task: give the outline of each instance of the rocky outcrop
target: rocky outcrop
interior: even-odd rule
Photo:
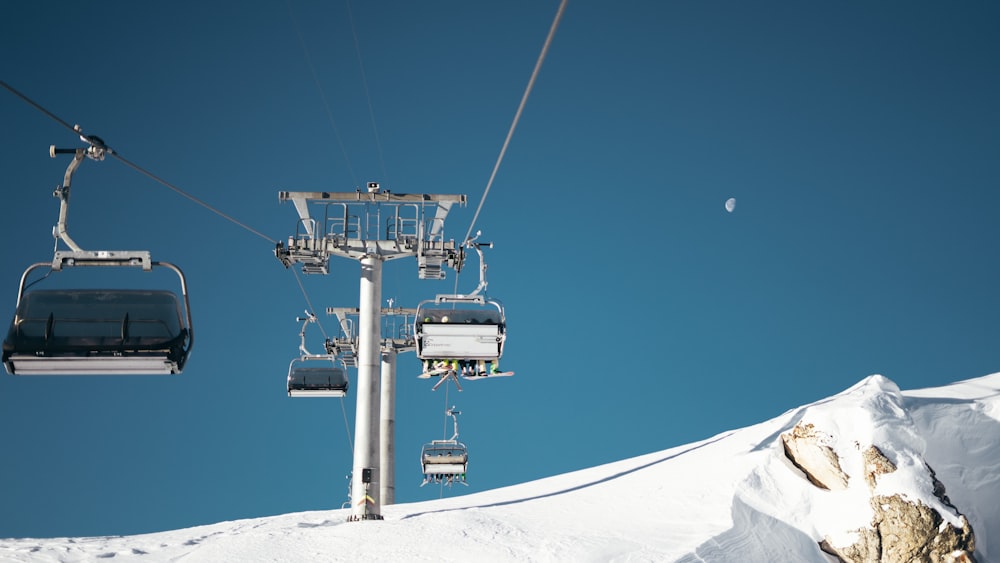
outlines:
[[[862,452],[862,459],[864,463],[864,476],[870,490],[874,490],[876,485],[878,476],[890,473],[895,472],[897,468],[895,464],[884,455],[880,449],[873,445]]]
[[[824,551],[847,563],[900,563],[916,561],[938,563],[974,563],[974,533],[965,516],[958,514],[959,526],[949,523],[938,511],[919,500],[908,499],[899,494],[876,493],[879,477],[897,472],[897,465],[876,446],[872,445],[861,451],[863,477],[870,495],[869,503],[873,513],[870,527],[854,530],[855,542],[846,546],[833,545],[828,536],[820,545]],[[781,436],[786,456],[818,487],[834,490],[828,483],[840,483],[841,464],[833,449],[821,442],[822,434],[810,425],[797,425],[793,430]],[[925,464],[925,468],[933,484],[933,494],[947,507],[954,508],[945,493],[945,487],[936,477],[932,469]],[[845,488],[850,476],[844,474],[843,481]]]
[[[962,528],[957,528],[945,522],[939,513],[923,503],[906,500],[899,495],[887,496],[873,496],[871,503],[875,513],[871,527],[858,530],[858,541],[846,547],[835,547],[827,540],[820,544],[823,550],[848,563],[928,562],[939,563],[974,563],[974,534],[966,518],[961,516]]]
[[[781,438],[786,457],[799,469],[804,473],[811,483],[826,490],[843,490],[847,488],[848,482],[848,477],[841,468],[838,455],[826,444],[830,437],[817,431],[812,424],[797,425],[788,433],[782,434]]]

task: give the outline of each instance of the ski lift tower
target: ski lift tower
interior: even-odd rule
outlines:
[[[358,374],[352,494],[353,504],[348,521],[381,520],[380,505],[379,395],[380,331],[382,266],[384,261],[413,256],[417,258],[419,279],[444,279],[444,265],[460,271],[464,256],[461,245],[443,238],[444,222],[454,204],[465,205],[466,195],[399,194],[381,190],[378,183],[368,182],[367,191],[343,192],[279,192],[279,202],[292,201],[299,216],[294,236],[289,237],[287,247],[279,242],[274,254],[287,267],[299,262],[304,273],[329,274],[329,257],[336,256],[360,261],[361,267],[356,361]],[[321,208],[321,215],[313,216],[309,210]]]
[[[382,322],[381,359],[381,398],[379,412],[380,479],[379,484],[380,500],[383,505],[395,504],[395,400],[396,358],[399,352],[416,351],[416,342],[413,330],[416,308],[393,307],[391,298],[388,306],[381,309]],[[354,329],[358,324],[359,308],[327,307],[327,315],[335,315],[341,328],[341,334],[327,343],[327,352],[347,360],[349,366],[356,367],[358,340]]]

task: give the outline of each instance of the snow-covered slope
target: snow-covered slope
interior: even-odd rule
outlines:
[[[1000,373],[942,387],[902,392],[890,380],[874,375],[838,395],[787,412],[767,422],[715,436],[704,441],[580,471],[477,494],[441,500],[383,507],[383,522],[345,523],[346,510],[307,512],[128,537],[0,540],[0,561],[82,561],[109,558],[140,561],[294,561],[370,560],[485,561],[495,560],[586,561],[632,560],[741,562],[833,561],[817,547],[821,538],[864,526],[871,516],[858,486],[842,491],[823,491],[813,487],[783,454],[780,436],[799,422],[811,422],[837,435],[836,445],[850,475],[855,456],[849,444],[875,444],[900,465],[899,475],[881,485],[931,506],[939,505],[917,473],[906,473],[905,467],[919,464],[920,455],[933,467],[955,506],[968,517],[975,532],[979,561],[1000,560]]]

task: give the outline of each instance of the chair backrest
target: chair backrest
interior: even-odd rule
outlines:
[[[38,290],[27,292],[21,299],[11,329],[11,337],[27,342],[35,339],[54,340],[70,344],[77,340],[84,342],[96,339],[144,340],[148,342],[172,340],[181,335],[184,328],[179,299],[172,292],[161,290]]]

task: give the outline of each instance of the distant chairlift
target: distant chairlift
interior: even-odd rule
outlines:
[[[492,246],[492,243],[475,243],[473,239],[465,244],[477,250],[480,260],[480,282],[475,291],[467,295],[438,295],[432,300],[427,300],[418,304],[414,325],[417,357],[424,362],[424,376],[436,375],[453,376],[457,374],[467,377],[480,377],[492,375],[511,375],[511,372],[498,373],[497,364],[502,355],[506,336],[506,321],[503,307],[499,302],[480,295],[487,285],[485,274],[486,266],[480,246]],[[439,362],[453,362],[452,368],[434,368]]]
[[[309,353],[305,346],[305,331],[308,324],[317,321],[314,314],[307,312],[307,317],[296,319],[304,322],[300,333],[301,341],[300,346],[301,356],[290,361],[287,382],[288,397],[343,397],[347,394],[349,383],[345,364],[332,355],[318,355]]]
[[[64,183],[54,194],[61,199],[59,221],[53,234],[70,247],[72,251],[56,251],[52,262],[37,263],[28,267],[21,277],[15,315],[2,346],[2,360],[8,373],[15,375],[172,374],[181,373],[191,351],[193,338],[190,308],[185,277],[178,267],[169,263],[152,261],[148,251],[83,251],[69,236],[66,229],[71,176],[85,157],[101,161],[106,148],[98,137],[85,137],[91,146],[84,149],[50,149],[50,156],[67,152],[75,155],[65,174]],[[160,290],[114,289],[25,290],[28,276],[36,268],[49,267],[51,272],[60,272],[67,267],[140,267],[146,272],[155,267],[167,267],[179,276],[183,303],[173,292]]]
[[[457,415],[462,413],[453,407],[447,411],[447,415],[453,417],[454,427],[454,433],[450,440],[435,440],[424,445],[421,452],[421,462],[424,479],[421,486],[429,483],[451,485],[456,482],[465,485],[468,462],[468,448],[462,443],[457,441],[458,434]]]

